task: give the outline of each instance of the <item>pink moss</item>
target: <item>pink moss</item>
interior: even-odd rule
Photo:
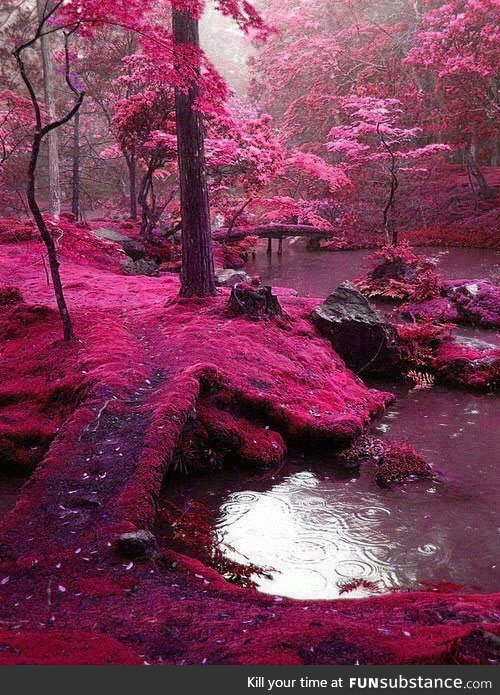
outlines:
[[[401,313],[404,318],[408,318],[420,322],[454,323],[459,321],[460,317],[460,313],[454,305],[449,299],[442,297],[434,297],[434,298],[418,302],[411,302],[406,304],[401,307]]]
[[[0,285],[0,307],[3,307],[9,305],[17,304],[23,301],[22,295],[18,288],[13,287],[8,285]]]
[[[10,631],[4,630],[0,631],[0,665],[42,665],[46,664],[55,665],[109,665],[113,664],[130,665],[139,665],[144,663],[132,649],[109,636],[95,632],[75,630],[66,631],[53,630],[49,632],[45,631],[30,632]]]
[[[391,440],[388,444],[377,463],[375,481],[382,487],[389,487],[396,483],[400,483],[419,478],[432,478],[433,474],[432,469],[422,456],[408,443]]]
[[[201,403],[198,409],[198,419],[208,434],[208,441],[218,448],[227,449],[229,455],[236,453],[237,457],[241,459],[242,463],[252,466],[271,466],[280,463],[286,451],[286,447],[282,437],[277,432],[255,425],[243,416],[236,417],[229,412],[216,406]]]
[[[465,388],[480,389],[497,389],[500,382],[500,350],[494,346],[473,341],[468,344],[456,340],[444,342],[436,352],[431,364],[443,381],[449,384]]]
[[[16,505],[0,523],[2,549],[0,599],[3,620],[19,629],[0,632],[0,659],[4,663],[143,663],[215,663],[250,664],[353,663],[450,663],[449,642],[464,639],[482,622],[493,621],[496,597],[418,592],[335,602],[276,602],[274,598],[231,587],[202,562],[169,553],[157,560],[128,561],[116,554],[114,541],[122,532],[151,527],[165,471],[172,467],[181,438],[190,422],[206,425],[207,433],[229,442],[249,461],[268,460],[280,440],[338,445],[356,438],[383,407],[389,396],[366,388],[317,334],[307,318],[312,302],[283,294],[281,301],[290,321],[252,322],[243,317],[227,318],[228,291],[211,300],[178,300],[176,278],[130,277],[63,259],[62,275],[77,334],[75,343],[64,345],[53,301],[52,288],[47,287],[38,250],[10,243],[0,257],[0,278],[19,288],[28,303],[1,308],[9,313],[2,338],[0,421],[9,436],[42,428],[47,451],[30,461],[36,468]],[[47,611],[47,586],[52,587],[50,616]],[[41,313],[31,308],[45,305]]]
[[[45,307],[34,307],[19,302],[10,307],[0,307],[0,342],[2,353],[0,364],[0,450],[2,454],[2,467],[28,469],[33,467],[41,460],[58,429],[76,402],[76,395],[80,385],[69,362],[74,354],[72,349],[53,341],[54,332],[58,327],[58,320],[54,312]]]
[[[456,308],[462,322],[494,329],[500,328],[500,287],[487,280],[473,280],[460,280],[446,281],[442,283],[441,293],[451,301]]]
[[[368,297],[381,297],[398,301],[405,299],[411,299],[418,301],[433,297],[439,290],[440,277],[432,264],[414,253],[407,242],[394,246],[386,246],[369,256],[377,262],[366,277],[357,281],[358,288]]]
[[[374,481],[381,487],[389,487],[394,484],[407,482],[419,478],[433,478],[434,474],[431,467],[420,454],[409,443],[387,438],[383,439],[372,436],[363,436],[358,439],[347,449],[339,455],[340,464],[350,467],[365,463],[372,463],[375,467]]]
[[[36,236],[33,224],[29,221],[22,221],[17,218],[4,217],[0,219],[0,244],[14,244],[31,240]]]
[[[408,366],[415,368],[430,367],[436,351],[443,343],[452,339],[453,324],[438,324],[427,322],[411,324],[394,324],[401,344],[401,348],[406,355]]]

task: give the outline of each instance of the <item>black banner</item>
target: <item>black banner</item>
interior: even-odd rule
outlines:
[[[186,691],[190,695],[215,692],[219,695],[246,695],[270,693],[284,695],[293,691],[305,694],[333,693],[412,692],[441,692],[475,691],[499,692],[500,684],[499,671],[491,666],[320,666],[316,667],[272,666],[241,667],[237,666],[156,666],[152,667],[88,666],[6,666],[0,668],[1,693],[44,691],[69,694],[94,688],[103,693],[110,688],[117,693],[133,693],[137,695],[158,695],[162,693]]]

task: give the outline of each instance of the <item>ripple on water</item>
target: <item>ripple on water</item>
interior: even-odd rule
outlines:
[[[369,506],[355,511],[355,517],[360,520],[374,524],[382,523],[385,517],[391,516],[390,510],[384,507],[380,506]]]
[[[359,579],[372,580],[378,577],[376,567],[365,558],[360,558],[358,559],[344,560],[337,563],[335,567],[335,571],[338,576],[345,579]]]
[[[316,564],[324,562],[326,558],[332,558],[338,553],[338,549],[334,542],[330,539],[325,537],[319,538],[314,534],[299,534],[285,550],[281,557],[287,562],[300,565],[305,564]]]
[[[437,554],[439,550],[438,546],[437,546],[433,544],[424,544],[426,545],[419,546],[417,549],[418,552],[424,555],[428,555],[428,556]]]

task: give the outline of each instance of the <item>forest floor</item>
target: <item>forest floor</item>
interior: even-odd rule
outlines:
[[[223,453],[231,449],[247,465],[271,465],[282,456],[288,441],[339,447],[359,435],[384,408],[390,395],[369,389],[351,373],[307,319],[314,302],[283,291],[280,298],[286,316],[256,323],[227,311],[228,289],[209,300],[177,300],[178,280],[173,274],[155,278],[121,275],[116,265],[93,267],[63,258],[62,273],[78,339],[69,345],[62,341],[51,289],[46,283],[39,244],[31,242],[3,245],[0,263],[0,284],[18,288],[24,300],[12,293],[2,297],[0,335],[0,441],[6,469],[31,473],[18,502],[0,524],[0,663],[163,663],[170,664],[487,663],[492,659],[490,634],[498,631],[498,596],[440,592],[401,592],[363,599],[311,602],[268,596],[229,584],[217,572],[196,560],[164,548],[132,560],[117,551],[117,541],[123,533],[152,529],[162,482],[167,469],[199,458],[196,442],[217,443]]]

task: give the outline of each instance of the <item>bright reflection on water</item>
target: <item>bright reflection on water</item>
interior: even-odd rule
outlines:
[[[224,553],[231,559],[271,568],[271,578],[255,577],[262,592],[299,598],[332,598],[338,596],[342,586],[354,580],[374,582],[379,590],[423,588],[443,582],[454,582],[466,590],[493,591],[498,589],[495,574],[495,550],[498,546],[495,494],[498,490],[495,462],[499,452],[494,424],[497,402],[494,397],[452,392],[436,387],[428,391],[407,393],[407,389],[398,388],[398,400],[374,430],[395,437],[409,439],[427,457],[441,477],[439,484],[422,481],[384,490],[375,485],[369,465],[364,467],[359,475],[337,469],[333,455],[291,456],[280,471],[242,479],[241,471],[190,479],[164,493],[179,506],[190,499],[203,501],[217,517],[214,533]],[[374,591],[362,588],[345,594],[349,597],[365,595]]]

